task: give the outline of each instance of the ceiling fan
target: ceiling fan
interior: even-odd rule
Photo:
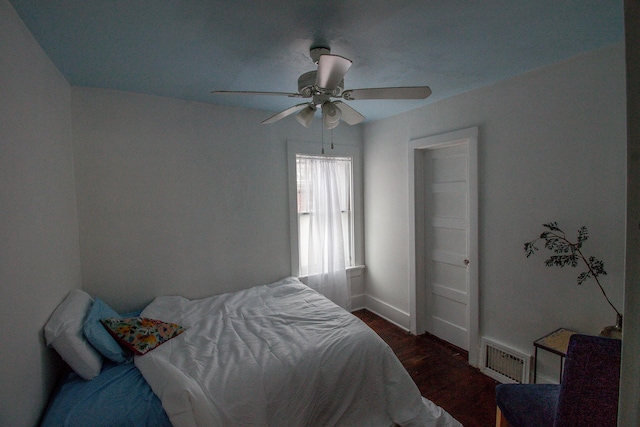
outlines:
[[[284,110],[260,122],[264,124],[273,123],[297,112],[296,120],[307,128],[314,118],[316,110],[321,109],[323,125],[328,129],[334,129],[341,120],[350,125],[354,125],[363,121],[365,117],[353,108],[341,100],[331,100],[336,98],[348,101],[354,100],[417,99],[425,99],[432,93],[429,86],[371,88],[344,90],[344,76],[352,65],[352,61],[339,55],[332,55],[329,48],[323,47],[310,48],[310,57],[317,66],[317,70],[304,73],[298,79],[298,93],[247,91],[212,91],[212,94],[269,95],[284,96],[295,98],[310,98],[310,101],[298,104]]]

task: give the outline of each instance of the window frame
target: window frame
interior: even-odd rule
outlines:
[[[291,274],[298,277],[300,273],[299,252],[299,242],[297,198],[297,182],[296,155],[302,155],[332,157],[350,157],[352,165],[353,217],[353,266],[347,266],[347,269],[361,268],[363,264],[364,243],[363,238],[363,204],[361,154],[359,146],[334,144],[334,149],[326,149],[323,155],[321,143],[311,143],[289,140],[287,144],[287,160],[288,168],[290,241],[291,249]]]

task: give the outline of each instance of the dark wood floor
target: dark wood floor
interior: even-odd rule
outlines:
[[[360,310],[353,313],[374,329],[394,351],[416,383],[422,395],[443,408],[466,427],[488,427],[495,426],[495,387],[498,383],[467,363],[467,353],[428,334],[418,336],[414,336],[389,322],[366,310]]]

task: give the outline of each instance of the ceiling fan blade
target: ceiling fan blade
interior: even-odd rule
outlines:
[[[312,104],[308,104],[306,108],[302,109],[295,117],[298,122],[304,126],[308,128],[314,117],[316,109]]]
[[[316,78],[316,85],[320,88],[332,91],[338,86],[351,66],[353,61],[337,55],[326,54],[328,55],[321,55],[318,62],[318,68]]]
[[[336,101],[332,103],[341,110],[342,114],[342,120],[346,123],[350,125],[354,125],[362,122],[365,118],[364,116],[347,104],[341,101]]]
[[[218,95],[262,95],[281,96],[285,96],[295,98],[300,98],[305,97],[298,93],[274,92],[249,91],[212,91],[211,94]]]
[[[261,122],[263,124],[270,124],[282,119],[300,110],[301,110],[309,105],[308,103],[303,103],[291,107],[276,114]]]
[[[414,87],[398,87],[376,88],[357,89],[344,91],[342,97],[347,100],[389,99],[424,99],[431,95],[431,89],[427,86],[418,86]]]

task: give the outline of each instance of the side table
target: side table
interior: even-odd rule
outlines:
[[[560,356],[560,371],[559,382],[562,382],[562,375],[564,360],[566,356],[568,346],[570,337],[578,332],[563,328],[560,328],[534,341],[535,354],[534,371],[534,384],[537,380],[537,376],[538,348],[556,354]]]

